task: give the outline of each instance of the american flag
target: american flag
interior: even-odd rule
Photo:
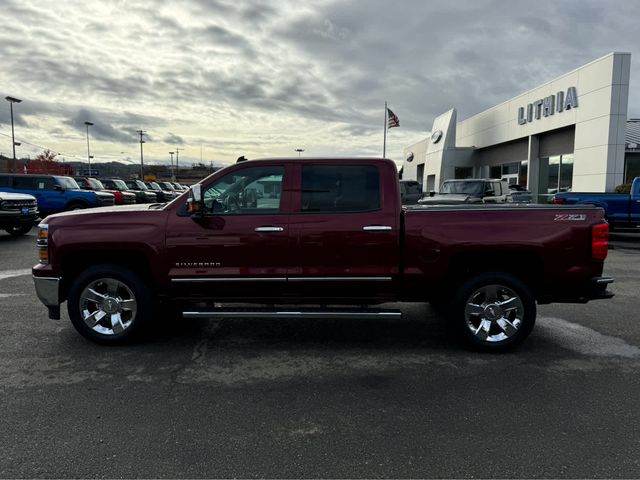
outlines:
[[[388,123],[387,125],[388,129],[395,127],[399,127],[400,126],[399,119],[388,107],[387,109],[388,119]]]

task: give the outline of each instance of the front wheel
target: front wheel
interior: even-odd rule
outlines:
[[[68,312],[72,323],[78,332],[88,339],[101,344],[120,344],[130,341],[140,334],[152,315],[153,305],[153,296],[143,280],[138,274],[116,265],[100,265],[87,270],[74,281],[70,289],[68,299]]]
[[[536,315],[535,298],[530,288],[515,276],[505,273],[484,273],[470,278],[461,286],[455,295],[451,310],[454,324],[460,336],[466,344],[477,350],[492,352],[506,351],[520,345],[528,336],[534,327]]]
[[[13,236],[21,236],[27,233],[31,230],[33,225],[30,223],[28,224],[18,225],[5,229],[6,232]]]

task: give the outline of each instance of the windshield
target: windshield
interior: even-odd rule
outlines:
[[[56,177],[58,184],[59,185],[64,189],[80,189],[79,185],[77,183],[73,178],[69,177]]]
[[[137,190],[148,190],[147,186],[144,183],[137,180],[130,180],[125,182],[126,186],[127,186],[132,189]]]
[[[440,191],[441,194],[464,194],[477,196],[481,196],[483,192],[483,181],[448,181],[443,183],[442,187]]]
[[[112,180],[112,181],[117,190],[121,191],[128,190],[128,188],[124,181],[117,179]]]
[[[105,188],[103,184],[99,180],[91,178],[87,179],[87,181],[90,185],[93,190],[104,190]]]

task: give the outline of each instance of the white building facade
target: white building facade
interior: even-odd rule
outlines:
[[[625,180],[625,138],[631,57],[630,53],[611,53],[529,91],[458,123],[455,109],[445,112],[434,120],[431,132],[428,137],[404,149],[403,178],[420,180],[425,191],[437,190],[442,181],[453,178],[501,178],[527,187],[543,202],[558,191],[574,191],[597,192],[612,191]]]

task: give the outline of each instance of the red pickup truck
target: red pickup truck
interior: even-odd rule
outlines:
[[[612,297],[606,286],[614,280],[601,274],[607,253],[608,227],[601,208],[545,205],[489,205],[402,207],[395,163],[382,159],[271,159],[242,162],[216,172],[170,203],[104,208],[51,215],[38,227],[39,264],[32,269],[38,297],[49,308],[49,318],[60,319],[60,304],[67,300],[69,317],[79,333],[96,342],[107,344],[128,341],[176,305],[184,317],[261,318],[398,318],[402,312],[379,307],[386,302],[433,302],[440,305],[464,341],[480,350],[497,351],[514,347],[526,338],[534,326],[537,303],[586,301]],[[254,308],[226,308],[228,303],[260,304]]]

